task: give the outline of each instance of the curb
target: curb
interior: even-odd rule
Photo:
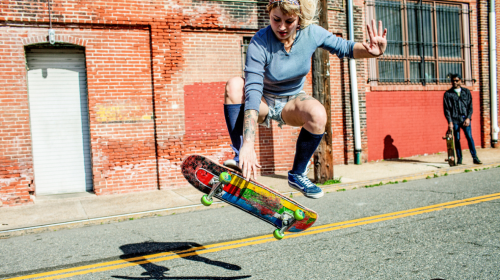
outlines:
[[[65,229],[71,229],[103,224],[107,224],[124,221],[144,218],[164,216],[205,210],[222,208],[228,204],[221,202],[214,202],[209,208],[200,204],[154,210],[131,213],[103,217],[72,221],[63,222],[59,223],[12,229],[0,231],[0,239],[4,239],[12,237],[34,234]],[[384,184],[406,181],[418,180],[443,176],[448,175],[463,173],[467,170],[474,172],[485,169],[500,167],[500,162],[477,165],[472,165],[452,167],[436,171],[432,171],[392,177],[356,182],[322,186],[322,189],[326,192],[335,192],[341,190],[351,190],[357,188],[376,185],[381,183]],[[300,192],[294,191],[281,194],[292,197],[299,197],[304,195]]]
[[[480,165],[468,165],[445,168],[435,171],[430,171],[405,175],[391,177],[387,177],[382,179],[378,179],[370,180],[348,183],[331,185],[327,185],[322,187],[324,191],[337,191],[340,189],[350,190],[354,188],[358,188],[362,187],[371,186],[382,183],[383,184],[394,183],[398,182],[402,184],[404,180],[409,181],[425,179],[444,176],[449,175],[464,173],[469,172],[476,172],[485,169],[500,167],[500,162],[496,162],[494,163],[488,163]]]
[[[36,234],[51,231],[55,231],[65,229],[70,229],[96,225],[108,224],[112,223],[151,217],[157,217],[178,214],[198,211],[205,210],[209,210],[201,204],[195,204],[197,205],[192,205],[170,208],[138,212],[117,215],[72,221],[28,227],[19,228],[0,231],[0,239],[4,239],[19,236],[31,234]],[[218,201],[220,202],[214,202],[209,209],[216,209],[224,207],[226,203]]]

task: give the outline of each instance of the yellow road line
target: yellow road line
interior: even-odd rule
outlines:
[[[261,236],[196,247],[185,250],[166,252],[132,258],[71,268],[24,276],[7,279],[8,280],[39,279],[58,279],[91,273],[113,270],[132,266],[181,258],[233,249],[276,241],[270,234]],[[495,193],[466,199],[443,203],[407,210],[395,212],[325,225],[312,227],[309,230],[297,233],[290,233],[285,236],[285,239],[299,237],[347,228],[375,223],[417,215],[447,209],[475,204],[493,200],[500,199],[500,193]]]

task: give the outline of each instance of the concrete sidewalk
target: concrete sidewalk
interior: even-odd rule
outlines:
[[[42,196],[38,196],[33,205],[0,208],[0,238],[4,238],[26,234],[114,222],[153,216],[170,215],[186,212],[208,209],[200,203],[201,193],[193,187],[180,189],[142,192],[117,195],[99,196],[88,193]],[[322,187],[326,193],[363,187],[381,183],[408,181],[458,173],[488,168],[495,168],[500,166],[500,149],[478,149],[478,156],[483,161],[483,165],[473,165],[469,152],[464,150],[464,165],[451,167],[443,160],[447,157],[444,153],[438,154],[419,156],[396,160],[365,163],[361,165],[352,165],[334,166],[334,173],[335,179],[341,177],[341,183]],[[267,176],[259,176],[258,181],[286,195],[301,196],[301,194],[288,187],[286,173]],[[225,206],[223,202],[214,202],[210,208]]]

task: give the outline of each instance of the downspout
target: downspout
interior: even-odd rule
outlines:
[[[357,82],[356,63],[355,59],[350,59],[349,62],[350,82],[351,94],[352,109],[353,113],[354,137],[355,164],[361,164],[361,157],[362,153],[361,140],[360,123],[359,110],[359,106],[358,91]],[[348,24],[349,40],[354,41],[354,37],[353,4],[353,0],[348,0]]]
[[[498,142],[498,135],[499,131],[498,122],[498,101],[497,97],[498,93],[497,88],[497,71],[496,44],[496,25],[495,0],[490,0],[489,23],[489,43],[490,65],[490,83],[491,119],[492,141],[492,146],[496,146]]]

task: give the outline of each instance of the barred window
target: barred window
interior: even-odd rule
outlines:
[[[388,44],[386,51],[383,56],[376,59],[370,59],[370,85],[388,84],[449,84],[449,75],[454,73],[461,74],[465,83],[469,86],[472,82],[471,73],[471,63],[469,25],[469,10],[467,4],[455,4],[437,1],[425,1],[389,0],[367,2],[367,14],[369,22],[373,19],[380,20],[388,30],[387,36]]]

